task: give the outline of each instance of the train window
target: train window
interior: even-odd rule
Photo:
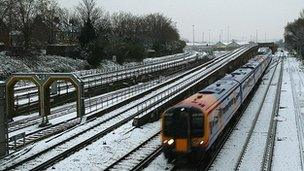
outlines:
[[[212,91],[204,90],[205,91],[201,91],[198,93],[209,94],[214,94],[216,92]]]
[[[204,129],[203,124],[204,126],[203,115],[200,113],[196,113],[198,114],[192,114],[192,121],[191,126],[192,124],[191,129],[192,137],[202,137],[204,135],[204,131],[203,131]]]
[[[171,137],[180,138],[187,138],[188,136],[193,137],[202,137],[204,132],[203,127],[204,123],[203,122],[203,115],[200,110],[194,108],[188,109],[190,108],[173,108],[175,109],[168,110],[164,115],[163,120],[164,118],[163,125],[163,131],[164,135]],[[191,135],[190,136],[188,131],[190,131]]]
[[[163,131],[164,135],[179,138],[186,138],[188,133],[188,126],[187,117],[188,113],[185,111],[180,111],[180,109],[172,109],[172,110],[165,114],[164,116],[164,120]]]
[[[163,124],[163,133],[168,136],[172,135],[173,130],[174,129],[170,126],[173,125],[173,120],[171,116],[167,116],[165,115],[163,119],[164,119]]]

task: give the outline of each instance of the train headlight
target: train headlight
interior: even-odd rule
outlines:
[[[201,141],[200,144],[202,145],[204,142],[205,141]]]
[[[174,142],[173,138],[172,140],[171,138],[168,142],[168,145],[172,145]]]
[[[163,143],[165,144],[169,141],[167,140],[163,141]]]

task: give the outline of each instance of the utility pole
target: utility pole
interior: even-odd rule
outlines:
[[[5,91],[6,85],[5,83],[0,81],[0,159],[9,153],[8,142],[8,125],[6,109],[6,102]]]
[[[221,34],[219,32],[219,42],[221,42]]]
[[[203,31],[202,33],[202,43],[206,42],[205,41],[205,36]]]
[[[265,35],[265,42],[267,42],[267,34],[266,31],[264,37]]]
[[[193,31],[193,47],[195,44],[195,30],[194,29],[195,25],[192,25]]]
[[[228,25],[227,32],[227,43],[231,42],[230,41],[230,27]]]
[[[208,29],[209,37],[209,44],[211,44],[211,31],[212,30]]]
[[[222,41],[223,35],[223,29],[220,29],[220,40],[218,41],[222,42],[223,40]]]
[[[256,43],[258,43],[258,29],[256,29]]]

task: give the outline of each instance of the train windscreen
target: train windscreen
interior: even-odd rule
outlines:
[[[164,115],[163,120],[164,118],[163,125],[163,133],[165,136],[179,138],[187,138],[190,133],[190,137],[203,137],[204,133],[203,124],[203,116],[201,112],[200,114],[200,110],[191,108],[175,108],[168,110]]]

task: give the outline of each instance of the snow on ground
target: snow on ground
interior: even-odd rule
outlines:
[[[59,146],[47,153],[41,156],[35,160],[17,168],[24,169],[29,167],[33,167],[40,162],[60,153],[62,150],[67,149],[85,140],[99,132],[113,125],[124,118],[128,117],[133,114],[139,110],[139,108],[130,108],[132,106],[137,106],[140,102],[146,101],[152,97],[155,98],[150,101],[157,99],[166,95],[169,95],[169,91],[163,91],[169,88],[172,90],[172,85],[168,85],[159,89],[149,94],[140,99],[136,100],[131,103],[111,112],[100,117],[90,122],[84,124],[66,132],[60,136],[58,136],[54,139],[50,138],[36,143],[32,145],[27,147],[18,153],[25,153],[22,155],[12,159],[11,155],[5,158],[0,160],[0,169],[12,164],[13,160],[17,163],[17,160],[21,160],[39,152],[69,137],[89,128],[95,125],[99,125],[96,127],[94,126],[94,129],[92,129],[74,139],[73,140]],[[194,80],[200,77],[208,70],[212,70],[213,67],[206,69],[205,72],[197,71],[184,77],[176,82],[171,84],[178,85],[174,88],[179,88],[188,82],[184,80]],[[151,111],[158,106],[157,104],[145,112]],[[109,118],[114,118],[110,120],[110,121],[100,124],[101,123]],[[123,111],[123,113],[115,118],[112,117]],[[164,103],[169,99],[165,99],[160,105]],[[217,65],[219,65],[225,61],[225,60],[218,63]],[[129,108],[130,110],[124,111]]]
[[[172,170],[174,166],[173,164],[168,163],[168,162],[163,153],[161,154],[151,162],[148,167],[143,170],[148,171],[155,171],[168,170]]]
[[[300,154],[298,134],[297,129],[297,125],[296,121],[298,118],[296,114],[297,111],[295,105],[294,97],[295,95],[292,89],[296,87],[300,86],[298,81],[292,82],[291,77],[295,77],[297,75],[296,70],[300,68],[292,68],[292,65],[299,65],[299,62],[292,58],[287,58],[284,63],[282,86],[281,96],[280,103],[280,108],[277,119],[278,120],[277,129],[276,140],[274,150],[274,156],[272,166],[272,170],[302,170],[301,165],[301,158]],[[304,101],[304,96],[300,98]],[[304,74],[302,71],[300,74]],[[301,93],[300,91],[295,93]]]
[[[63,160],[47,170],[51,170],[53,169],[60,170],[74,170],[74,171],[87,169],[90,170],[102,170],[123,156],[156,133],[160,130],[160,123],[158,122],[153,123],[146,125],[142,128],[137,128],[135,129],[132,125],[132,121],[131,121],[117,129],[110,134],[109,134],[90,145],[69,157]]]
[[[223,170],[224,167],[226,171],[227,170],[234,170],[235,167],[240,154],[253,121],[256,113],[258,112],[259,107],[262,103],[262,99],[264,95],[267,91],[267,85],[269,84],[270,78],[274,71],[275,67],[273,67],[265,76],[264,74],[263,80],[256,92],[250,103],[243,114],[242,118],[239,121],[218,155],[211,168],[211,170]],[[251,161],[251,163],[247,163],[246,168],[241,168],[244,170],[251,170],[257,169],[258,165],[251,165],[255,162],[259,162],[258,158],[256,158]],[[266,100],[268,104],[269,108],[269,112],[264,112],[264,114],[267,113],[271,114],[271,104],[272,106],[271,100],[271,96],[270,99]],[[257,130],[254,135],[267,136],[267,133],[264,135],[261,131]],[[269,125],[257,124],[258,128],[266,127],[268,129]],[[252,157],[258,155],[254,152],[250,154]],[[256,141],[259,140],[259,136],[257,136]],[[254,151],[259,149],[250,149]],[[268,116],[266,115],[262,114],[262,116]]]
[[[96,111],[97,110],[103,110],[112,106],[122,101],[137,95],[137,94],[141,93],[158,85],[157,83],[161,83],[162,81],[158,82],[156,81],[152,81],[147,83],[135,85],[130,87],[103,94],[85,100],[86,114],[90,114]],[[56,124],[76,117],[77,116],[76,111],[76,102],[72,102],[64,105],[58,106],[50,109],[52,114],[65,113],[59,117],[52,118],[49,118],[49,122],[52,124]],[[9,137],[11,137],[18,134],[23,132],[28,133],[42,129],[37,126],[40,124],[36,124],[31,126],[9,133]],[[32,117],[40,115],[36,112],[32,113],[32,114],[24,116],[19,116],[14,118],[15,121],[24,119],[28,117]],[[138,87],[138,90],[131,92],[128,90],[131,89],[135,88]],[[55,110],[65,109],[63,111],[59,112],[56,113]],[[89,102],[90,100],[94,101],[96,99],[100,99],[95,102]],[[121,92],[124,94],[122,95],[118,95],[119,92]],[[40,122],[42,122],[42,118],[39,118]],[[127,93],[123,93],[124,92],[128,92]],[[171,77],[166,77],[169,78]]]
[[[260,168],[262,168],[262,163],[264,158],[264,154],[267,146],[267,141],[269,128],[272,120],[273,118],[275,107],[276,98],[275,98],[277,91],[279,83],[280,72],[282,68],[281,61],[277,62],[279,63],[275,63],[271,66],[269,67],[274,67],[274,65],[277,65],[277,69],[274,74],[273,79],[266,95],[265,101],[264,101],[254,129],[249,141],[247,150],[246,151],[241,163],[239,170],[254,170]],[[253,116],[256,113],[252,113]],[[278,59],[273,59],[276,60]]]
[[[12,57],[5,55],[5,52],[0,52],[0,78],[3,79],[12,73],[21,72],[69,72],[73,71],[82,70],[89,65],[86,61],[64,57],[58,56],[40,56],[35,58],[23,57]]]
[[[216,58],[217,57],[223,55],[227,53],[227,51],[214,51],[213,54]]]

